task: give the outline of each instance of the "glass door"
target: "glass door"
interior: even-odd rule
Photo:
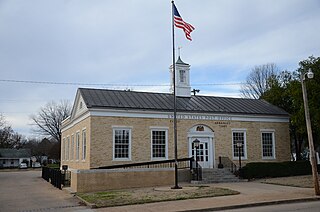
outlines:
[[[202,168],[209,168],[209,146],[208,141],[209,140],[201,138],[203,139],[197,139],[201,141],[200,142],[197,148],[196,147],[194,143],[193,141],[192,143],[192,155],[195,160],[200,164]]]

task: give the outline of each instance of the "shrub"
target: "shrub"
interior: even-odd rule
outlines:
[[[60,164],[58,163],[56,164],[47,164],[47,167],[50,168],[56,169],[60,169]]]
[[[309,161],[289,161],[285,162],[259,162],[249,163],[240,170],[240,177],[247,179],[257,178],[278,177],[294,176],[311,174],[311,166]]]

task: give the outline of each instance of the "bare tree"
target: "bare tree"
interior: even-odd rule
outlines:
[[[23,144],[22,135],[21,135],[16,132],[15,133],[11,127],[12,126],[4,126],[4,127],[0,129],[0,148],[18,148],[22,147]]]
[[[23,143],[22,142],[22,136],[14,131],[11,127],[12,126],[8,125],[3,114],[0,114],[0,148],[20,148]]]
[[[36,128],[35,126],[34,132],[35,132],[42,135],[48,135],[50,136],[58,142],[60,143],[61,139],[61,125],[62,121],[70,115],[71,109],[71,105],[69,101],[65,100],[64,100],[57,103],[53,101],[48,103],[47,103],[45,107],[42,107],[36,115],[32,115],[31,118],[35,124]]]
[[[272,83],[275,79],[279,70],[277,66],[273,63],[270,63],[262,65],[258,66],[255,66],[247,77],[245,82],[241,87],[240,91],[241,95],[245,98],[251,98],[258,99],[271,87]]]

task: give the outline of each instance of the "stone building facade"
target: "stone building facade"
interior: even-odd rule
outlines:
[[[169,93],[156,93],[79,88],[77,92],[71,116],[64,121],[62,127],[61,165],[67,165],[71,170],[88,169],[118,164],[145,162],[155,160],[165,160],[174,158],[173,125],[173,95]],[[194,142],[197,138],[200,143],[197,153],[199,163],[205,168],[216,168],[219,162],[219,157],[227,157],[237,165],[240,153],[243,163],[267,161],[286,161],[290,159],[289,115],[284,111],[262,100],[192,95],[189,76],[190,65],[183,62],[179,58],[176,64],[177,107],[178,157],[182,158],[195,156],[195,149]],[[237,143],[241,143],[242,147],[238,148]]]

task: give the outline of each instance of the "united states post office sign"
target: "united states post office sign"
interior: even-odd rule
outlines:
[[[181,119],[196,120],[203,120],[220,121],[232,121],[232,117],[228,116],[224,116],[208,115],[197,115],[181,114],[177,114],[176,117],[177,119]],[[168,118],[172,119],[173,117],[174,119],[174,115],[170,114],[169,116],[168,114]]]

